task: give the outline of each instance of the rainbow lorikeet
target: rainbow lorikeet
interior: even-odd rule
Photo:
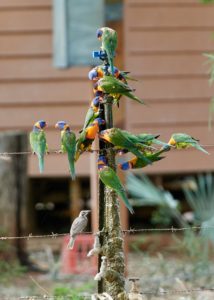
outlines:
[[[117,47],[117,32],[114,30],[108,27],[103,27],[97,30],[97,38],[102,41],[101,49],[106,52],[109,64],[110,64],[111,73],[113,76],[114,70],[114,64],[113,62],[115,54],[115,51]]]
[[[122,130],[118,128],[112,128],[110,129],[102,130],[99,134],[99,136],[101,139],[110,143],[117,147],[119,147],[123,149],[126,149],[134,154],[139,158],[140,158],[145,161],[144,162],[148,164],[152,162],[147,158],[145,156],[138,148],[139,148],[137,144],[136,144],[132,141],[126,136],[124,135]]]
[[[136,157],[133,158],[127,161],[117,165],[122,170],[137,169],[145,167],[149,164],[145,162],[145,161],[140,158]],[[146,156],[149,160],[150,161],[155,162],[160,160],[164,158],[163,156],[159,156],[165,151],[163,150],[161,150],[155,153],[151,153],[145,154],[145,158]]]
[[[96,136],[96,135],[99,131],[99,126],[100,126],[106,123],[105,122],[104,120],[100,118],[96,118],[92,123],[81,132],[79,137],[76,143],[75,161],[77,161],[82,153],[86,151],[91,151],[92,144]]]
[[[199,144],[199,140],[194,138],[187,134],[183,133],[173,133],[167,145],[174,146],[178,149],[183,149],[191,147],[193,147],[207,154],[210,154]]]
[[[39,163],[39,170],[41,174],[44,170],[44,156],[48,151],[48,149],[46,141],[46,137],[45,133],[43,129],[47,126],[46,121],[42,120],[39,120],[34,124],[33,129],[30,133],[29,139],[30,137],[30,143],[33,153],[37,155]]]
[[[86,115],[83,128],[82,130],[83,130],[91,123],[99,116],[99,107],[100,103],[103,99],[102,97],[98,96],[94,98],[91,103]]]
[[[104,77],[100,79],[95,83],[94,84],[94,91],[100,91],[104,93],[110,94],[111,96],[115,98],[116,103],[118,103],[119,100],[122,95],[123,95],[142,104],[144,104],[143,100],[139,98],[133,94],[134,89],[133,89],[126,84],[112,76],[104,76]]]
[[[61,151],[64,153],[68,152],[67,153],[69,165],[69,169],[71,176],[74,181],[75,177],[75,167],[74,160],[76,145],[76,136],[74,132],[70,130],[70,126],[64,121],[58,121],[55,126],[55,128],[59,128],[61,132]]]
[[[107,162],[105,156],[100,155],[98,161],[98,172],[100,180],[108,187],[115,191],[121,198],[126,206],[133,215],[134,211],[130,203],[129,202],[124,188],[120,181],[119,177],[113,169],[107,165]]]
[[[168,144],[164,142],[163,142],[157,139],[161,135],[157,135],[145,133],[137,134],[133,134],[127,131],[123,130],[122,131],[125,136],[126,136],[135,143],[138,143],[147,146],[151,146],[153,144],[161,145],[164,146]]]
[[[90,80],[96,81],[105,76],[105,67],[102,65],[100,65],[93,68],[93,69],[89,71],[88,76]],[[132,80],[136,81],[137,80],[133,78],[128,75],[130,73],[125,71],[120,71],[119,69],[114,66],[114,74],[113,72],[114,77],[123,82],[126,84],[127,84],[127,80]],[[109,67],[108,70],[109,72]]]

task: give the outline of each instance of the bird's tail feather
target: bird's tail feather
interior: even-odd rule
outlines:
[[[114,76],[114,67],[113,58],[111,58],[109,59],[110,69],[112,76]]]
[[[124,190],[120,190],[119,192],[118,190],[118,195],[120,196],[124,203],[126,207],[127,207],[131,214],[135,213],[134,212],[134,209],[133,208],[129,202],[125,192]]]
[[[130,92],[128,92],[127,91],[126,96],[142,104],[145,104],[145,102],[141,99],[136,96]]]
[[[134,148],[130,151],[137,156],[137,157],[141,159],[147,164],[151,164],[153,162],[151,160],[143,155],[143,153]]]
[[[44,169],[44,155],[40,155],[39,153],[38,157],[39,165],[39,169],[40,173],[43,173]]]
[[[67,248],[71,250],[72,248],[73,250],[75,239],[74,237],[70,237],[69,244],[68,242]]]
[[[196,143],[195,148],[207,154],[211,154],[208,152],[202,147],[198,144],[197,145]]]
[[[74,180],[76,176],[75,174],[75,170],[74,157],[73,153],[69,152],[68,153],[69,168],[69,169],[72,179],[73,180]]]

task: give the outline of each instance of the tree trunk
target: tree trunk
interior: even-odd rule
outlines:
[[[10,156],[0,157],[0,204],[1,202],[0,211],[0,227],[3,228],[4,234],[12,236],[18,236],[25,234],[24,230],[27,224],[26,205],[27,179],[27,155],[14,155]],[[25,133],[19,132],[6,132],[0,134],[0,152],[19,152],[26,151],[27,147],[27,138]],[[16,249],[16,253],[21,262],[24,262],[26,256],[24,250],[23,241],[18,239],[15,242]]]
[[[103,216],[101,216],[100,225],[100,230],[102,229],[101,226],[105,226],[103,228],[104,233],[102,242],[102,255],[107,257],[107,266],[108,266],[105,278],[101,284],[100,292],[105,291],[111,295],[115,299],[126,299],[125,292],[125,279],[124,275],[125,269],[125,262],[123,246],[124,243],[122,235],[120,220],[120,208],[117,194],[111,189],[105,186],[104,188],[104,192],[102,192],[103,187],[100,184],[100,201],[102,201],[101,208],[103,212]],[[112,103],[112,97],[106,95],[104,101],[104,115],[106,123],[106,128],[113,128]],[[114,151],[109,148],[113,147],[110,144],[106,146],[106,154],[109,166],[115,170],[115,155]],[[102,200],[102,193],[104,193],[104,196]]]

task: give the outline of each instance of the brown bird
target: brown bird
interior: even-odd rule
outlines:
[[[73,222],[71,226],[70,233],[70,239],[67,247],[69,248],[67,249],[73,249],[74,244],[76,236],[82,232],[86,228],[88,221],[87,216],[90,211],[91,210],[82,210],[79,215]]]

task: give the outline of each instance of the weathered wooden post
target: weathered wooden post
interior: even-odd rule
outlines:
[[[99,229],[101,232],[100,238],[101,240],[102,252],[99,257],[99,261],[98,268],[100,268],[101,262],[101,257],[105,256],[107,260],[107,271],[105,276],[102,280],[98,282],[98,292],[101,293],[105,291],[115,299],[126,299],[125,292],[125,279],[124,275],[125,269],[124,244],[120,221],[120,207],[117,194],[111,189],[106,186],[99,179]],[[112,111],[113,99],[111,95],[105,94],[103,104],[100,105],[100,117],[105,120],[105,128],[107,129],[113,127],[113,113]],[[100,140],[99,145],[100,149],[100,153],[105,154],[107,158],[108,164],[112,169],[116,170],[115,161],[115,153],[110,144],[107,144]],[[104,60],[105,75],[108,75],[108,69],[109,65],[107,57],[101,60]]]
[[[26,202],[27,196],[27,155],[20,155],[17,154],[9,156],[0,156],[0,226],[6,235],[19,236],[23,235],[27,222]],[[9,152],[16,153],[26,151],[27,147],[27,136],[24,132],[15,131],[13,132],[6,132],[0,133],[0,153],[5,153]],[[20,259],[21,263],[25,263],[25,259],[26,257],[22,243],[22,240],[16,239],[15,244],[18,258]]]

